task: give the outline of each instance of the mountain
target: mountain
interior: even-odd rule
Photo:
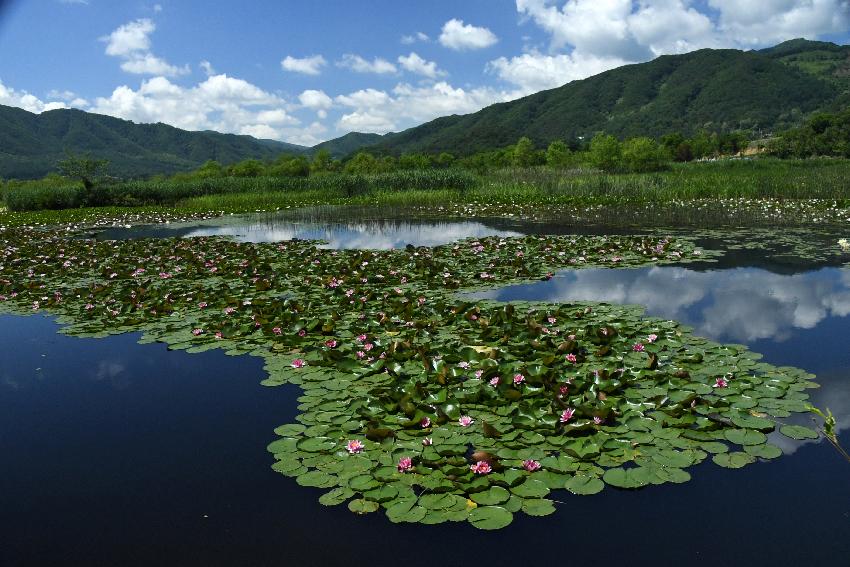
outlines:
[[[353,153],[366,146],[370,146],[376,144],[382,140],[384,136],[378,134],[368,133],[352,132],[343,136],[318,144],[311,149],[315,151],[325,149],[335,158],[341,158]]]
[[[283,153],[308,153],[310,148],[269,140],[260,140],[250,136],[226,134],[211,131],[191,132],[160,123],[154,124],[139,124],[104,115],[94,114],[74,109],[62,109],[36,114],[17,108],[0,105],[0,178],[27,178],[40,177],[56,169],[56,162],[65,157],[67,151],[90,155],[110,160],[109,174],[120,177],[138,177],[161,173],[165,174],[193,169],[211,159],[224,163],[230,163],[249,158],[267,159],[276,157]]]
[[[705,49],[681,55],[662,56],[650,62],[625,66],[512,101],[492,105],[472,114],[447,116],[395,134],[389,134],[369,148],[379,153],[446,152],[462,155],[512,144],[521,136],[528,136],[540,147],[556,139],[588,138],[601,131],[624,137],[644,135],[657,137],[675,130],[689,135],[702,128],[713,130],[759,129],[764,132],[795,126],[813,111],[834,109],[850,100],[850,46],[803,40],[793,40],[762,51],[717,50]]]

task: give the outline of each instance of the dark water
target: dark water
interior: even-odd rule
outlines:
[[[263,377],[259,358],[228,357],[217,351],[194,355],[167,351],[163,345],[137,345],[135,334],[96,340],[57,336],[55,323],[45,317],[0,317],[0,565],[547,565],[591,564],[668,565],[846,565],[850,556],[850,467],[827,442],[784,442],[785,457],[731,471],[710,463],[691,469],[693,481],[635,491],[608,489],[590,498],[556,492],[557,514],[542,519],[518,515],[510,527],[496,533],[479,531],[466,524],[393,525],[381,513],[358,518],[343,507],[324,508],[317,500],[322,490],[304,488],[272,471],[266,444],[274,439],[273,427],[294,420],[296,387],[269,389],[258,385]],[[647,304],[651,314],[674,318],[694,327],[696,332],[726,342],[741,342],[764,354],[766,362],[798,366],[815,373],[823,388],[812,391],[815,404],[832,408],[842,429],[850,426],[850,274],[834,267],[784,274],[742,265],[736,268],[713,270],[671,267],[630,270],[593,270],[560,274],[552,281],[494,291],[488,297],[551,300],[587,299]]]

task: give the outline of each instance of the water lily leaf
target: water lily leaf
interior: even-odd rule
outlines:
[[[766,437],[762,432],[747,429],[737,430],[733,429],[724,431],[725,438],[729,441],[738,445],[758,445],[766,442]]]
[[[651,470],[644,467],[637,467],[628,469],[620,468],[614,468],[606,470],[603,476],[604,482],[614,487],[629,489],[639,488],[652,483],[653,477]]]
[[[323,505],[327,506],[338,505],[343,503],[352,497],[355,493],[347,487],[339,487],[324,494],[319,498],[319,502]]]
[[[495,505],[504,503],[509,499],[510,493],[504,488],[498,486],[494,486],[485,491],[470,495],[470,499],[476,503],[482,505]]]
[[[522,504],[522,511],[527,514],[533,516],[545,516],[555,513],[555,508],[553,502],[547,499],[525,499]]]
[[[819,437],[818,433],[814,430],[805,426],[793,425],[785,425],[780,428],[780,432],[787,437],[797,440],[816,439]]]
[[[349,502],[348,507],[350,511],[360,515],[370,513],[377,511],[380,507],[378,503],[363,499],[356,499]]]
[[[565,488],[575,495],[592,495],[601,492],[604,488],[604,482],[598,478],[582,475],[575,475],[565,483]]]
[[[737,469],[755,462],[755,457],[749,454],[742,452],[732,452],[728,453],[716,454],[712,458],[715,464],[727,468]]]
[[[744,451],[749,454],[757,458],[770,459],[778,458],[782,455],[782,451],[779,447],[769,444],[744,446]]]
[[[509,525],[513,519],[513,514],[504,508],[496,506],[482,506],[474,509],[469,512],[468,520],[474,526],[479,529],[488,530],[495,530],[503,528]]]
[[[522,498],[540,498],[548,495],[549,489],[543,482],[533,479],[528,479],[523,483],[510,488],[512,493]]]

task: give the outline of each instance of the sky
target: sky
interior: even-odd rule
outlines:
[[[216,130],[311,146],[353,131],[383,133],[402,130],[448,114],[463,114],[623,65],[702,48],[758,49],[797,37],[850,44],[850,0],[263,0],[235,2],[216,0],[0,0],[0,104],[17,106],[35,113],[68,106],[140,122],[162,122],[190,130]]]

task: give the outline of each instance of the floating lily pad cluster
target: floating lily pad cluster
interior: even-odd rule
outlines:
[[[390,521],[433,523],[465,520],[482,529],[503,528],[519,512],[542,516],[553,512],[552,489],[592,495],[608,485],[626,489],[690,479],[687,468],[709,459],[733,469],[782,453],[766,439],[778,419],[804,410],[811,376],[801,370],[764,364],[742,346],[719,345],[694,336],[674,322],[643,317],[639,308],[586,303],[558,304],[471,302],[457,298],[455,290],[548,276],[563,267],[628,266],[710,260],[718,254],[699,250],[685,238],[577,236],[478,239],[439,247],[384,251],[328,251],[304,241],[257,245],[210,238],[99,242],[52,230],[17,228],[0,231],[0,309],[59,313],[71,333],[92,336],[138,329],[173,348],[198,352],[213,348],[265,357],[269,386],[293,382],[302,388],[297,423],[282,425],[268,450],[275,455],[274,469],[304,485],[329,489],[319,500],[324,504],[345,504],[357,514],[384,510]],[[781,431],[794,439],[813,435],[807,428],[784,426]]]

